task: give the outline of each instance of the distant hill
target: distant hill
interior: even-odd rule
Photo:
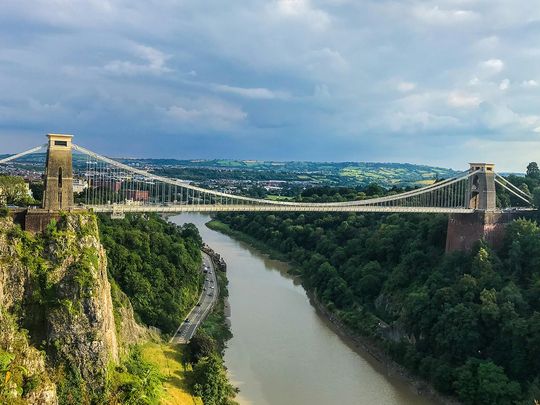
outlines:
[[[150,166],[158,166],[170,168],[174,167],[188,169],[206,169],[210,171],[230,171],[266,173],[276,173],[276,179],[284,179],[284,175],[289,174],[291,181],[313,181],[346,186],[365,185],[371,183],[377,183],[386,187],[402,185],[419,186],[429,184],[438,179],[451,177],[459,173],[451,169],[403,163],[344,162],[270,161],[246,160],[199,160],[151,159],[130,159],[123,162],[128,163],[144,164]]]
[[[216,159],[212,160],[200,159],[182,160],[176,159],[157,159],[115,158],[119,161],[137,167],[144,167],[151,170],[158,170],[183,169],[174,177],[215,179],[220,177],[250,179],[272,179],[290,181],[303,181],[313,183],[349,186],[366,185],[370,183],[377,183],[385,187],[402,186],[420,186],[432,183],[435,180],[455,176],[458,172],[445,168],[404,163],[344,162],[274,161]],[[29,164],[38,167],[44,164],[45,153],[30,155],[16,161],[22,165]],[[86,157],[75,153],[73,161],[76,168],[83,169],[86,164]]]

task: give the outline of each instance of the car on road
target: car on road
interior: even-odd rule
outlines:
[[[189,319],[185,319],[185,321],[183,322],[188,323],[189,321]]]
[[[213,293],[209,293],[208,296],[212,297],[213,295]]]
[[[199,307],[201,306],[201,303],[200,302],[195,305]]]

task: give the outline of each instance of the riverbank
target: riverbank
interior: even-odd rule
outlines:
[[[317,300],[313,294],[306,290],[311,304],[316,310],[320,318],[323,319],[333,332],[340,336],[345,343],[364,358],[368,357],[374,360],[379,366],[377,367],[382,373],[400,380],[407,384],[412,391],[425,398],[444,404],[458,404],[455,400],[448,398],[442,396],[427,382],[411,374],[407,369],[393,361],[388,353],[381,347],[381,343],[368,338],[353,331],[344,324],[337,314],[329,309]],[[238,231],[233,230],[226,224],[216,220],[212,220],[206,224],[208,228],[220,232],[249,245],[269,256],[273,259],[280,260],[287,263],[290,263],[284,255],[270,248],[264,243]],[[298,271],[295,271],[294,265],[289,265],[288,273],[301,281]]]

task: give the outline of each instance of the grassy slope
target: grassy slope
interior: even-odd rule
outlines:
[[[183,346],[161,343],[147,342],[142,347],[142,353],[145,360],[156,366],[165,378],[163,386],[164,392],[161,399],[161,403],[165,405],[202,405],[201,399],[191,395],[186,379],[187,375],[192,369],[184,367],[182,362],[183,350]]]

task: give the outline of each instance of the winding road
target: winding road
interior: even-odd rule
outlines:
[[[176,332],[170,341],[170,343],[187,344],[193,336],[201,323],[212,309],[219,295],[219,289],[217,282],[214,264],[208,254],[202,252],[202,257],[203,261],[201,271],[205,272],[205,279],[202,292],[197,303],[190,312],[183,323],[178,328]]]

